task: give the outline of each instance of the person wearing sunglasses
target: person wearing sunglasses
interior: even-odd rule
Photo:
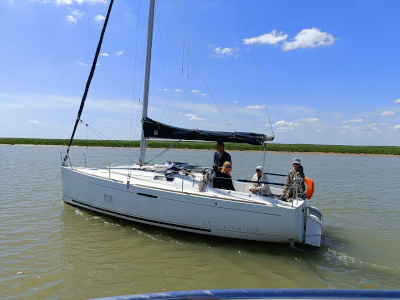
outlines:
[[[282,199],[284,201],[288,201],[288,199],[293,197],[294,188],[292,187],[291,186],[294,181],[295,178],[303,178],[303,180],[305,176],[304,174],[304,170],[302,165],[300,159],[296,158],[292,158],[292,167],[293,167],[288,173],[286,184],[283,190]],[[305,191],[305,187],[304,182],[302,183],[303,191]]]
[[[272,195],[272,193],[270,189],[268,184],[266,184],[258,182],[254,182],[252,186],[250,186],[249,191],[250,191],[254,194],[259,195]],[[258,166],[257,168],[256,166],[256,172],[252,178],[252,181],[263,181],[267,183],[268,179],[266,175],[263,176],[263,168],[262,166]]]
[[[230,173],[233,171],[231,162],[227,161],[225,161],[222,167],[222,172],[220,173],[221,175],[220,186],[219,188],[228,190],[232,190],[235,191],[232,180],[232,177]]]
[[[216,150],[217,150],[214,154],[214,161],[213,168],[214,172],[213,185],[214,188],[220,188],[221,184],[220,179],[222,177],[221,173],[223,164],[227,161],[231,163],[232,163],[231,157],[230,154],[225,151],[224,146],[224,142],[220,141],[219,140],[216,144]]]

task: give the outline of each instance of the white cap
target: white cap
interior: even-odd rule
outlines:
[[[300,159],[296,158],[293,158],[292,160],[292,164],[297,164],[301,165]]]
[[[258,166],[257,168],[256,166],[256,170],[258,170],[263,171],[263,170],[262,166]]]

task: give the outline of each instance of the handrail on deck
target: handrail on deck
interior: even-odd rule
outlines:
[[[86,153],[80,152],[74,152],[74,154],[83,154],[85,163],[85,167],[87,166]],[[64,159],[63,154],[68,152],[64,151],[59,151],[61,156],[61,162],[63,165]],[[67,157],[70,165],[72,168],[72,163],[70,158],[70,154],[69,153]]]

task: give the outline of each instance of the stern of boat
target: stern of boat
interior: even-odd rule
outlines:
[[[323,232],[323,216],[319,209],[316,208],[311,206],[307,206],[305,209],[305,231],[304,244],[308,244],[313,246],[320,247],[321,243],[321,239]]]

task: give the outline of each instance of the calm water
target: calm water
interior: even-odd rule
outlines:
[[[233,288],[324,288],[399,289],[400,275],[400,188],[398,177],[400,158],[357,156],[294,154],[303,161],[306,175],[315,181],[316,191],[311,202],[324,213],[325,231],[320,249],[304,246],[291,248],[287,245],[230,240],[165,230],[110,218],[63,204],[61,197],[60,152],[66,148],[58,147],[24,146],[0,146],[0,271],[0,288],[2,299],[81,299],[141,293],[183,290]],[[233,177],[237,179],[250,179],[256,166],[262,161],[262,153],[231,152],[234,168]],[[76,152],[86,152],[88,164],[126,163],[127,159],[116,159],[113,150],[94,148],[72,148]],[[211,165],[213,151],[181,151],[177,150],[164,157],[172,160],[196,162],[205,166]],[[267,154],[268,169],[272,172],[286,174],[290,167],[291,154]],[[150,151],[149,159],[160,151]],[[281,181],[285,179],[271,177],[270,180]],[[82,154],[76,154],[76,159],[82,158]]]

